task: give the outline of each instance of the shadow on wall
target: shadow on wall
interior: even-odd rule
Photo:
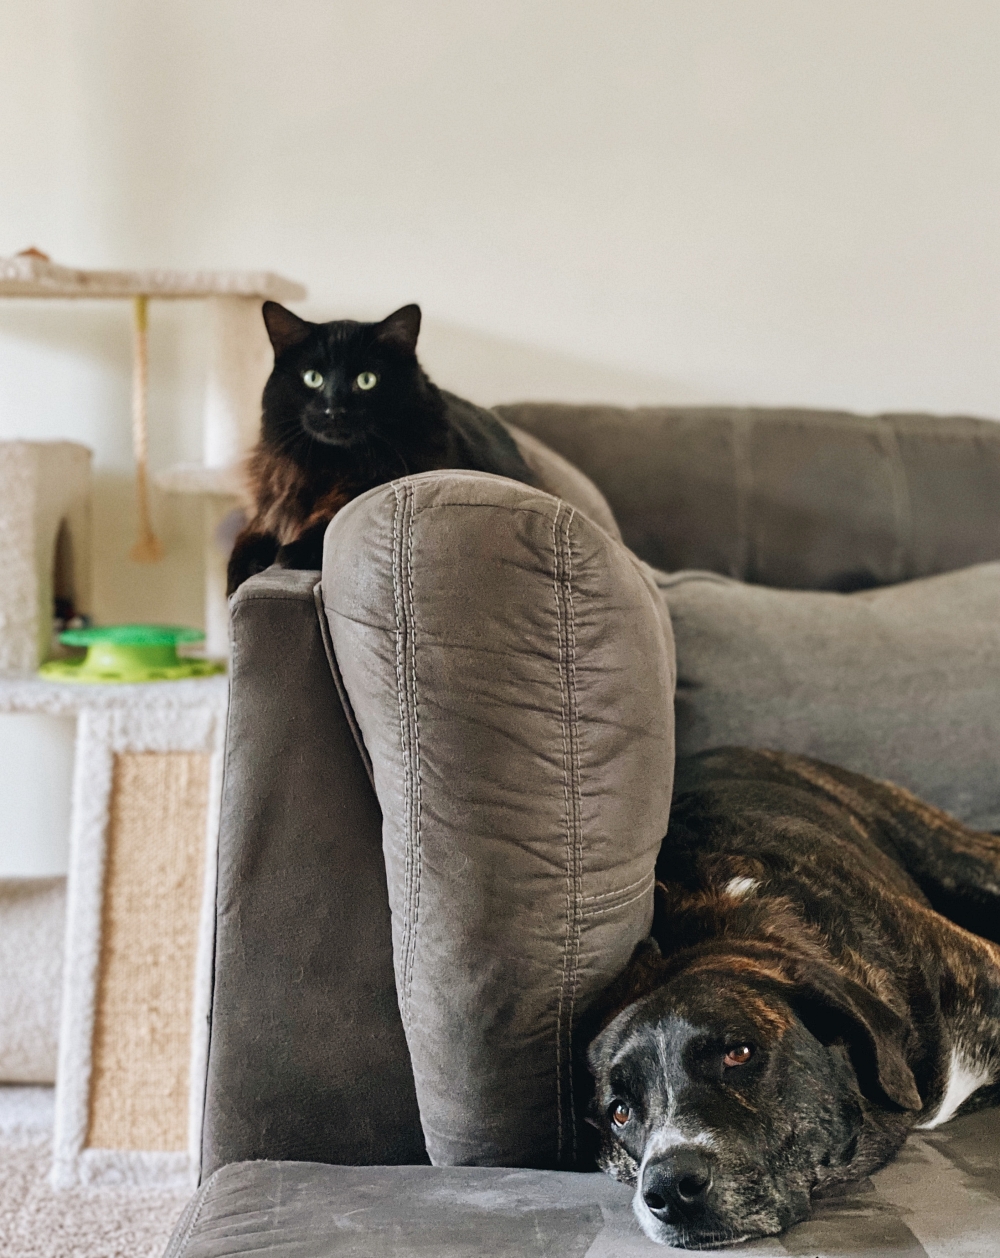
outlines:
[[[713,401],[695,387],[677,379],[578,358],[530,344],[509,340],[428,317],[426,309],[418,347],[421,363],[437,385],[485,406],[518,401],[604,402],[628,406],[639,405],[685,404]],[[299,307],[301,316],[316,321],[338,318],[380,319],[390,311],[365,311],[337,312]]]
[[[425,308],[419,347],[420,359],[436,384],[484,405],[530,400],[645,405],[720,402],[697,385],[676,378],[600,362],[493,335],[437,319]],[[66,354],[89,366],[92,386],[103,385],[101,435],[127,458],[129,435],[127,412],[131,365],[127,303],[86,303],[86,317],[76,302],[9,303],[0,306],[0,329],[14,370],[15,341],[44,347],[58,356],[47,360],[49,387],[32,380],[37,399],[47,411],[60,384],[58,355]],[[158,470],[157,447],[181,443],[195,448],[184,452],[160,449],[171,460],[195,457],[201,441],[195,430],[200,412],[199,384],[205,369],[203,313],[197,303],[154,303],[150,318],[150,377],[151,439],[154,470]],[[389,310],[339,310],[295,303],[296,313],[318,322],[336,318],[381,319]],[[73,419],[56,435],[93,444],[95,435],[72,431]]]

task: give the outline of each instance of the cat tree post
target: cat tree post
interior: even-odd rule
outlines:
[[[209,367],[204,406],[203,464],[177,466],[160,472],[151,478],[160,489],[204,498],[205,534],[204,550],[207,650],[210,655],[225,656],[228,650],[228,616],[225,593],[225,560],[215,539],[218,526],[241,499],[240,463],[255,440],[260,414],[260,394],[270,368],[270,347],[260,314],[262,300],[297,301],[307,296],[303,285],[268,272],[94,271],[61,266],[35,250],[12,258],[0,258],[0,297],[126,299],[136,302],[137,373],[135,410],[138,451],[145,452],[145,424],[139,422],[144,406],[144,333],[146,301],[168,299],[204,299],[210,302],[209,337]],[[139,478],[144,477],[140,458]]]
[[[258,297],[222,296],[209,298],[210,355],[204,407],[203,434],[203,456],[205,469],[236,469],[256,439],[259,424],[261,392],[271,369],[272,353],[260,313],[261,301]],[[226,555],[218,541],[219,526],[235,505],[231,493],[206,493],[204,509],[205,547],[205,615],[206,651],[209,656],[226,656],[228,648],[228,611],[226,595]]]

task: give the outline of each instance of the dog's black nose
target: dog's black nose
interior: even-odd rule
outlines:
[[[712,1175],[710,1163],[700,1150],[693,1146],[680,1146],[647,1163],[642,1176],[642,1196],[646,1205],[654,1215],[664,1220],[678,1214],[688,1217],[698,1212],[704,1204],[712,1185]]]

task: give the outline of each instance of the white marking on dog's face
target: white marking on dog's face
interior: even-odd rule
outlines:
[[[990,1072],[983,1064],[974,1062],[963,1052],[960,1046],[954,1045],[951,1051],[946,1088],[940,1104],[935,1112],[930,1118],[915,1125],[917,1130],[928,1130],[936,1128],[949,1120],[963,1103],[976,1091],[990,1081]]]
[[[760,882],[753,878],[745,876],[731,878],[726,884],[724,888],[725,893],[736,900],[746,897],[759,888]]]
[[[645,1234],[652,1240],[660,1244],[664,1243],[664,1224],[653,1215],[643,1198],[643,1177],[649,1160],[661,1157],[672,1149],[692,1145],[709,1150],[716,1149],[716,1141],[707,1130],[696,1131],[693,1135],[683,1131],[672,1122],[669,1117],[652,1131],[646,1143],[636,1179],[636,1189],[632,1201],[633,1212]],[[676,1104],[672,1101],[671,1110],[676,1110]]]
[[[652,1041],[658,1066],[655,1077],[656,1083],[647,1097],[652,1112],[635,1177],[636,1188],[632,1202],[633,1212],[645,1234],[653,1241],[663,1244],[674,1232],[653,1215],[643,1198],[643,1176],[648,1163],[679,1147],[692,1145],[708,1150],[716,1149],[716,1142],[709,1130],[679,1118],[679,1102],[690,1083],[681,1064],[683,1048],[695,1033],[695,1029],[681,1019],[675,1018],[651,1028],[645,1027],[625,1041],[618,1053],[618,1061],[626,1059]]]
[[[730,993],[700,975],[684,976],[644,997],[617,1015],[591,1044],[589,1064],[595,1076],[595,1124],[602,1135],[597,1164],[634,1190],[632,1210],[644,1233],[656,1243],[699,1248],[732,1244],[750,1237],[775,1234],[808,1215],[810,1187],[822,1160],[847,1144],[852,1133],[840,1121],[835,1132],[824,1134],[821,1123],[811,1122],[827,1097],[836,1071],[824,1051],[797,1023],[781,1033],[754,1020],[759,1002],[748,1001],[745,981],[734,982]],[[689,1202],[671,1181],[672,1167],[685,1161],[684,1149],[697,1153],[709,1172],[710,1186]],[[726,1067],[727,1045],[754,1044],[748,1064]],[[800,1143],[791,1139],[801,1119],[809,1137]],[[615,1118],[619,1105],[629,1113],[624,1122]],[[666,1206],[656,1204],[662,1188],[667,1194]]]

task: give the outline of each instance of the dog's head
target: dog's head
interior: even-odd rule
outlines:
[[[618,988],[619,1010],[591,1043],[588,1056],[596,1087],[592,1121],[601,1134],[601,1168],[636,1189],[633,1208],[646,1234],[657,1242],[686,1247],[716,1246],[776,1233],[807,1216],[811,1191],[826,1184],[865,1174],[899,1147],[909,1124],[906,1114],[922,1104],[904,1054],[906,1023],[866,989],[823,962],[770,955],[770,950],[716,948],[667,963],[651,943],[642,945]],[[877,1150],[866,1133],[874,1111],[883,1142]]]

